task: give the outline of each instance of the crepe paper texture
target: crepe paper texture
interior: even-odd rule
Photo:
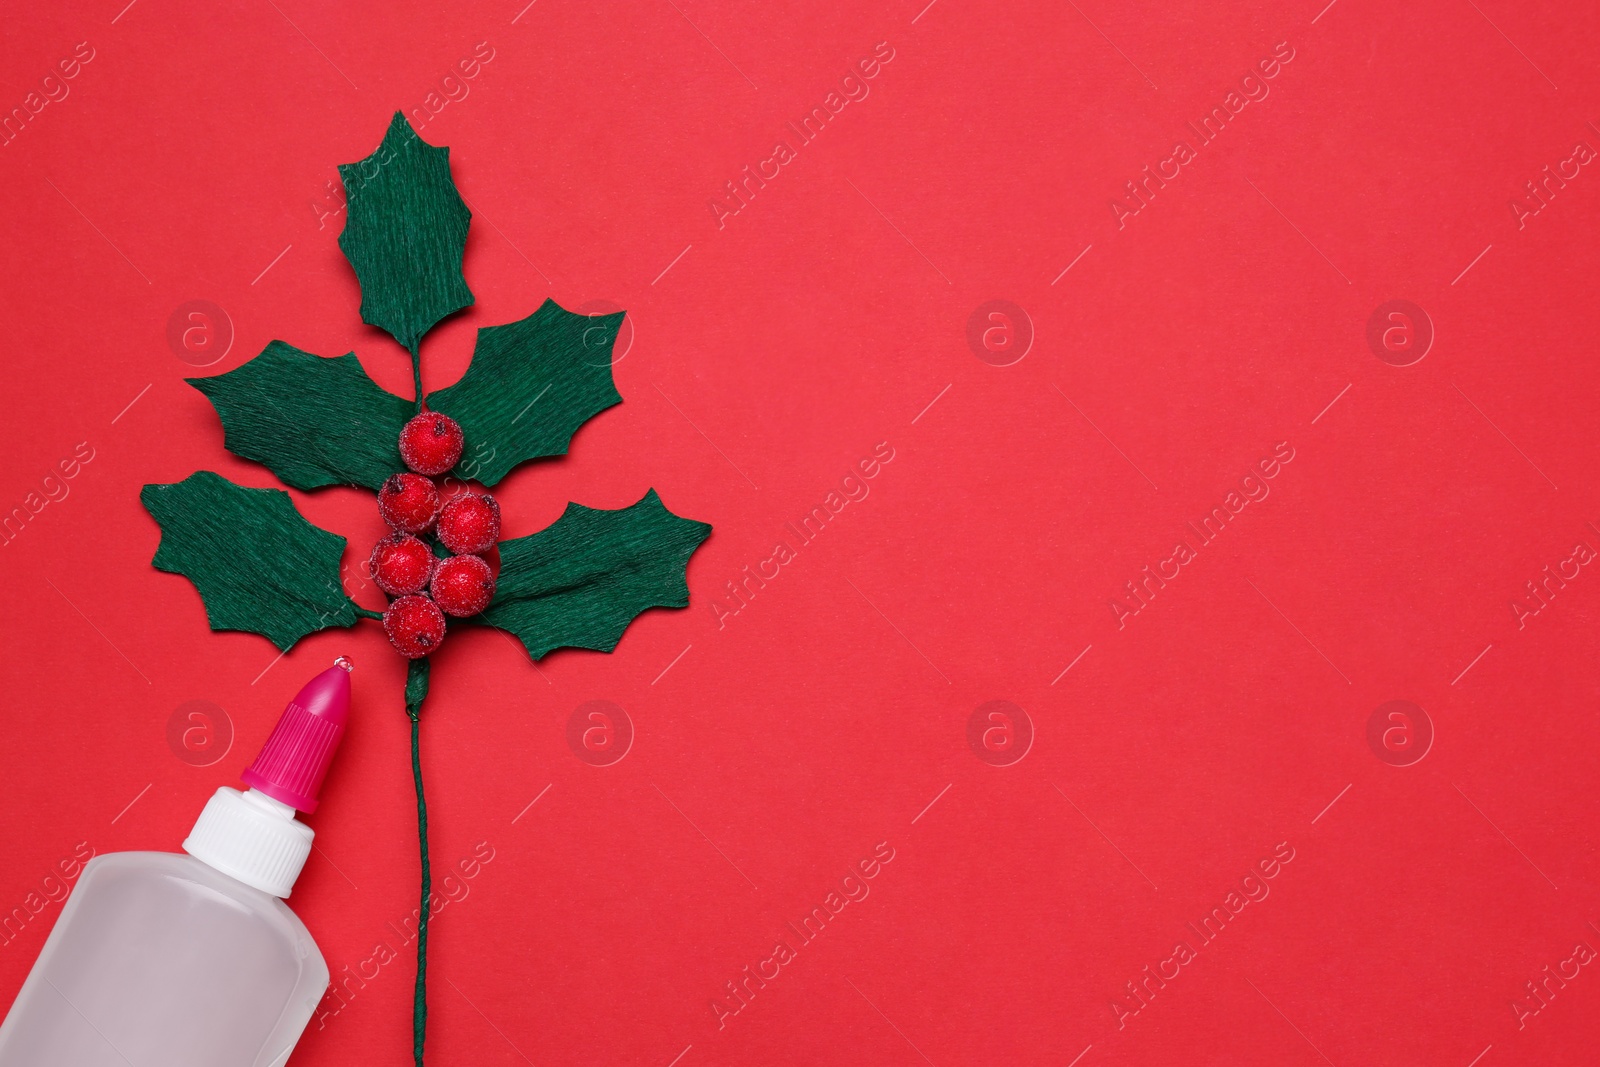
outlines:
[[[223,423],[227,450],[265,465],[286,484],[304,491],[337,484],[378,489],[386,478],[403,468],[397,446],[399,431],[415,411],[412,402],[390,394],[371,381],[353,353],[331,359],[319,357],[275,339],[254,359],[227,374],[186,380],[210,399]]]
[[[457,384],[424,397],[421,391],[420,344],[433,324],[474,302],[460,269],[471,214],[452,183],[447,149],[429,146],[397,112],[377,152],[359,163],[340,166],[351,208],[340,241],[362,287],[362,320],[387,330],[410,354],[416,395],[411,401],[386,392],[369,378],[353,353],[327,359],[278,340],[232,372],[189,381],[212,403],[223,426],[226,449],[265,466],[289,486],[303,491],[342,484],[376,490],[405,467],[397,445],[402,428],[417,411],[434,410],[459,422],[474,459],[455,468],[458,476],[493,486],[524,461],[565,454],[576,431],[591,417],[622,401],[613,383],[611,352],[625,314],[579,316],[548,300],[521,321],[479,329],[471,365]],[[212,629],[258,632],[285,651],[316,630],[384,618],[382,613],[358,606],[344,593],[339,566],[347,541],[306,521],[283,490],[246,488],[202,470],[177,483],[145,485],[140,499],[162,529],[154,566],[189,578],[202,597]],[[573,503],[543,531],[501,542],[496,592],[478,617],[452,619],[449,626],[490,625],[514,633],[535,660],[560,646],[612,651],[632,621],[649,608],[688,605],[687,562],[712,531],[710,525],[674,515],[653,488],[631,507],[605,511]],[[412,1029],[415,1064],[423,1064],[427,1014],[426,977],[431,884],[420,740],[422,712],[432,679],[426,656],[410,661],[403,701],[409,723],[422,875]],[[436,555],[449,554],[425,533]]]
[[[622,401],[612,380],[610,354],[625,314],[619,313],[589,317],[567,311],[549,299],[533,315],[513,323],[479,329],[470,367],[457,384],[427,396],[428,407],[457,419],[469,439],[492,444],[492,451],[474,456],[472,476],[486,485],[495,486],[518,462],[565,454],[573,434],[592,416]]]
[[[414,352],[429,329],[444,317],[475,302],[462,274],[462,261],[471,213],[457,191],[449,171],[449,148],[429,146],[398,111],[377,150],[365,159],[338,167],[347,195],[347,222],[338,242],[359,278],[362,292],[361,316],[363,321],[388,331],[404,347]]]
[[[304,635],[326,628],[354,626],[360,610],[343,591],[339,566],[347,539],[310,524],[283,490],[243,488],[210,471],[198,471],[179,483],[145,485],[140,501],[163,528],[153,565],[159,569],[186,576],[200,592],[212,629],[258,632],[286,652]]]
[[[652,488],[638,503],[621,510],[596,510],[571,502],[558,520],[541,532],[501,543],[502,577],[494,599],[484,613],[485,620],[516,635],[536,660],[549,651],[558,632],[565,644],[606,652],[613,650],[632,619],[651,606],[684,607],[689,602],[685,576],[687,560],[711,532],[711,526],[671,514]]]

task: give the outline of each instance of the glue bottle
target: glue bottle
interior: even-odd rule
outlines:
[[[286,1061],[329,983],[328,966],[303,924],[284,903],[312,848],[313,830],[294,816],[316,810],[318,790],[345,729],[350,703],[350,662],[342,658],[309,682],[288,705],[258,758],[242,775],[247,791],[222,787],[210,798],[179,852],[123,852],[96,856],[86,866],[0,1029],[0,1067],[279,1067]]]

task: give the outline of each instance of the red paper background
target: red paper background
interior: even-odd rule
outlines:
[[[581,430],[567,459],[523,467],[500,486],[508,536],[549,524],[569,501],[618,508],[656,486],[671,509],[717,527],[689,568],[690,608],[647,613],[611,655],[559,651],[538,667],[493,631],[456,636],[437,658],[424,738],[437,869],[494,849],[434,925],[430,1050],[435,1063],[640,1064],[1575,1064],[1593,1062],[1600,980],[1585,966],[1520,1026],[1513,1001],[1599,934],[1596,578],[1586,567],[1520,620],[1511,603],[1584,544],[1598,549],[1593,284],[1600,178],[1586,165],[1523,219],[1510,203],[1596,131],[1600,18],[1590,4],[1430,3],[931,4],[531,3],[108,2],[14,11],[0,47],[0,105],[10,111],[84,40],[95,56],[0,152],[7,413],[0,508],[22,507],[81,441],[94,458],[3,546],[4,835],[0,908],[22,908],[72,849],[175,849],[210,791],[235,781],[298,684],[343,651],[357,660],[357,716],[314,823],[319,844],[292,898],[340,979],[387,941],[402,955],[311,1025],[295,1064],[402,1063],[409,1054],[411,962],[394,929],[414,906],[417,866],[400,663],[376,627],[314,635],[281,660],[262,637],[209,633],[194,589],[148,564],[159,537],[137,490],[205,468],[263,487],[271,473],[224,453],[219,423],[166,338],[169,315],[190,299],[220,305],[236,335],[216,374],[280,338],[327,356],[354,350],[381,385],[409,396],[404,353],[357,318],[358,285],[337,247],[336,165],[371,153],[393,110],[422,108],[480,41],[494,56],[420,132],[451,149],[456,181],[476,212],[465,263],[478,305],[434,332],[423,349],[430,389],[460,376],[477,326],[520,318],[545,299],[626,307],[635,338],[615,371],[624,402]],[[708,204],[881,41],[894,58],[722,227]],[[1109,604],[1282,441],[1295,458],[1137,614],[1120,620]],[[1294,857],[1217,938],[1123,1025],[1111,1003],[1283,841]],[[1294,59],[1121,228],[1110,204],[1283,41]],[[895,458],[740,611],[719,620],[714,604],[882,441]],[[567,743],[568,717],[596,698],[624,707],[637,736],[621,763],[591,767]],[[1424,360],[1392,367],[1368,345],[1368,316],[1393,298],[1420,304],[1437,334]],[[993,767],[968,747],[968,718],[991,699],[1023,707],[1035,737],[1021,762]],[[1422,707],[1436,735],[1420,763],[1390,766],[1366,740],[1373,710],[1397,698]],[[1022,307],[1036,336],[1020,362],[992,367],[968,345],[968,317],[990,299]],[[368,493],[294,494],[308,518],[350,537],[351,583],[381,525]],[[167,741],[174,710],[195,699],[225,708],[233,745],[213,766],[190,766]],[[882,841],[895,856],[813,943],[789,929]],[[711,1004],[785,937],[797,956],[721,1027]],[[0,950],[0,994],[13,995],[59,912],[50,903]]]

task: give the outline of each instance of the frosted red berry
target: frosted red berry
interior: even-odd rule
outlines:
[[[439,647],[445,635],[445,618],[437,605],[424,595],[409,595],[393,600],[383,615],[383,626],[391,642],[402,655],[414,659],[429,655]]]
[[[462,455],[464,440],[462,429],[454,419],[436,412],[422,412],[407,422],[399,436],[399,451],[403,460],[410,469],[421,474],[433,476],[445,473],[454,467]]]
[[[439,496],[437,488],[430,479],[414,473],[404,473],[391,476],[383,484],[378,493],[378,502],[381,515],[391,527],[406,533],[420,533],[432,526],[439,513]]]
[[[430,592],[436,604],[447,614],[459,617],[473,616],[483,611],[492,599],[495,587],[495,579],[487,562],[478,555],[459,555],[440,560],[432,577]]]
[[[394,533],[378,541],[369,560],[369,569],[377,585],[390,596],[402,596],[422,592],[431,579],[436,559],[431,549],[417,537],[404,533]]]
[[[484,493],[463,493],[446,501],[438,517],[438,537],[454,554],[485,553],[500,539],[500,512],[498,504],[492,496]]]

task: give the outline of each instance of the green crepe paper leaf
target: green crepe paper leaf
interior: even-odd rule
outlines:
[[[625,313],[589,316],[569,312],[550,299],[524,320],[479,329],[474,353],[466,373],[455,385],[428,395],[428,406],[459,421],[467,438],[467,453],[456,473],[492,487],[522,461],[566,454],[572,436],[589,418],[622,401],[611,378],[611,351]]]
[[[339,484],[378,489],[387,477],[405,468],[396,447],[401,429],[414,412],[413,403],[382,390],[366,374],[353,353],[326,359],[275,339],[255,358],[226,374],[186,380],[211,400],[224,426],[226,447],[236,455],[264,464],[288,485],[304,490]]]
[[[329,627],[355,625],[358,609],[341,588],[340,562],[347,539],[309,524],[283,490],[244,488],[210,471],[198,471],[179,483],[144,485],[140,500],[162,528],[161,541],[152,562],[157,569],[186,576],[201,595],[212,630],[236,630],[261,634],[286,652],[304,635]]]
[[[425,333],[442,318],[475,302],[460,270],[471,213],[456,190],[449,170],[449,148],[427,145],[398,110],[381,144],[371,157],[338,168],[347,192],[348,219],[338,242],[357,274],[362,290],[361,318],[391,333],[403,346],[414,351]]]
[[[481,617],[483,621],[517,635],[535,660],[556,647],[575,647],[611,652],[632,620],[651,606],[682,608],[689,602],[685,571],[689,558],[710,533],[712,526],[677,516],[666,509],[653,488],[637,504],[618,510],[597,510],[571,502],[558,521],[536,534],[499,543],[501,566],[494,598]]]

